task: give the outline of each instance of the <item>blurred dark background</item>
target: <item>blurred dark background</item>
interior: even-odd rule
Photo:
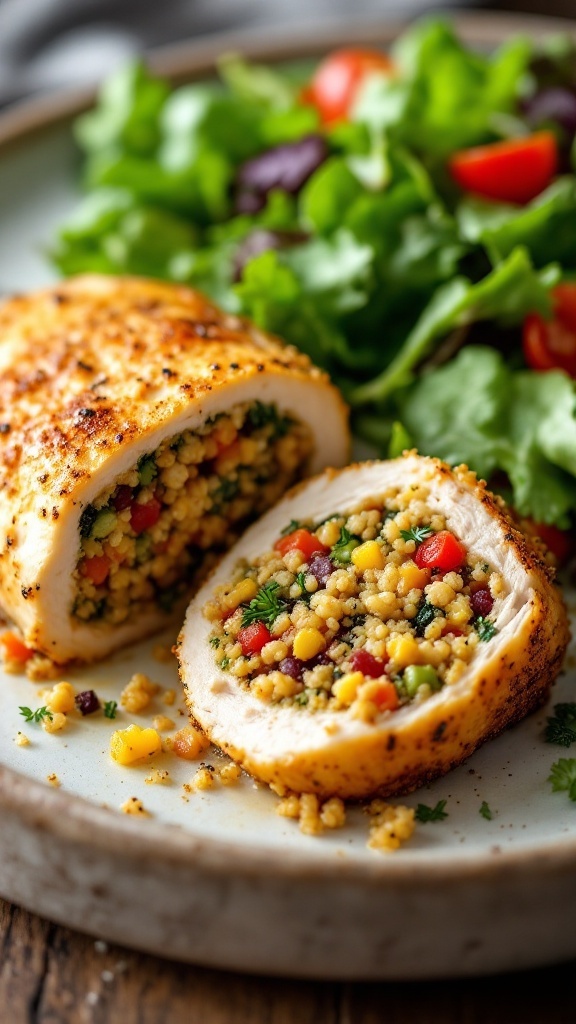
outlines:
[[[438,4],[427,0],[160,0],[22,0],[0,0],[0,106],[34,93],[97,80],[122,60],[136,52],[189,39],[197,39],[236,29],[277,33],[348,22],[358,25],[362,20],[387,19],[407,19],[427,11],[489,9],[576,18],[576,0],[506,0],[484,4],[481,0],[463,0]]]

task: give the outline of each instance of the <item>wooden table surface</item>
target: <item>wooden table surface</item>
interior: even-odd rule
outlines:
[[[573,1024],[576,1020],[575,963],[511,975],[467,980],[408,983],[340,983],[299,981],[238,975],[173,963],[97,942],[90,938],[49,923],[0,901],[0,1024],[382,1024],[523,1024]]]

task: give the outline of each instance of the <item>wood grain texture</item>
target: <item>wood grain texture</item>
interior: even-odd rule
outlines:
[[[575,1018],[572,994],[575,963],[513,975],[465,980],[412,983],[350,984],[318,983],[238,975],[173,963],[99,943],[87,937],[49,923],[0,901],[0,1021],[6,1024],[383,1024],[507,1024],[573,1024]]]

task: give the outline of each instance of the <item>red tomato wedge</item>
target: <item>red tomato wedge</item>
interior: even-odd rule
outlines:
[[[374,49],[365,49],[351,48],[334,51],[320,63],[309,85],[303,93],[303,100],[317,108],[324,123],[329,124],[347,119],[350,115],[361,85],[370,74],[378,73],[390,76],[395,70],[393,62],[384,54]]]
[[[553,132],[541,131],[529,137],[504,141],[460,151],[454,154],[449,162],[449,170],[456,183],[465,191],[471,192],[488,199],[519,204],[524,204],[535,198],[550,184],[558,169],[558,146]]]
[[[539,370],[561,369],[576,379],[576,282],[567,282],[556,286],[552,291],[554,312],[552,319],[546,320],[537,313],[529,314],[524,321],[523,330],[523,348],[526,361],[532,369]]]
[[[330,549],[321,543],[317,537],[312,534],[309,530],[303,528],[299,528],[286,536],[279,539],[274,545],[275,550],[283,557],[288,551],[295,550],[299,550],[309,560],[313,554],[327,553]]]
[[[450,531],[443,530],[427,538],[417,549],[414,559],[419,568],[437,568],[447,572],[460,568],[464,563],[466,556],[465,549]]]

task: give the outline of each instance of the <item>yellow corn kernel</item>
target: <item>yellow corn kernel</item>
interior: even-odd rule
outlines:
[[[222,605],[226,610],[231,611],[235,609],[244,602],[252,600],[256,595],[258,591],[258,587],[254,580],[248,578],[239,582],[222,600]]]
[[[362,571],[372,569],[376,570],[383,569],[385,565],[385,558],[381,548],[375,540],[369,540],[352,550],[351,559],[356,568]]]
[[[405,668],[412,664],[417,664],[419,657],[419,647],[415,639],[410,634],[405,634],[396,637],[388,641],[386,649],[389,656],[398,668]]]
[[[58,712],[65,713],[72,711],[75,706],[75,692],[73,687],[67,682],[59,682],[49,692],[46,699],[46,704],[49,710],[54,713]]]
[[[293,645],[293,653],[295,657],[303,661],[310,660],[324,650],[325,646],[325,640],[323,635],[317,628],[306,627],[299,630],[295,635]]]
[[[125,729],[114,731],[110,741],[110,750],[112,758],[122,765],[130,765],[159,753],[163,747],[157,730],[150,728],[143,728],[133,723]]]
[[[339,702],[345,705],[350,705],[356,697],[358,687],[364,683],[364,674],[358,670],[344,675],[333,685],[332,692]]]
[[[417,589],[421,590],[429,583],[430,574],[425,570],[420,569],[413,560],[409,560],[401,565],[399,569],[400,577],[404,597],[411,589]]]

